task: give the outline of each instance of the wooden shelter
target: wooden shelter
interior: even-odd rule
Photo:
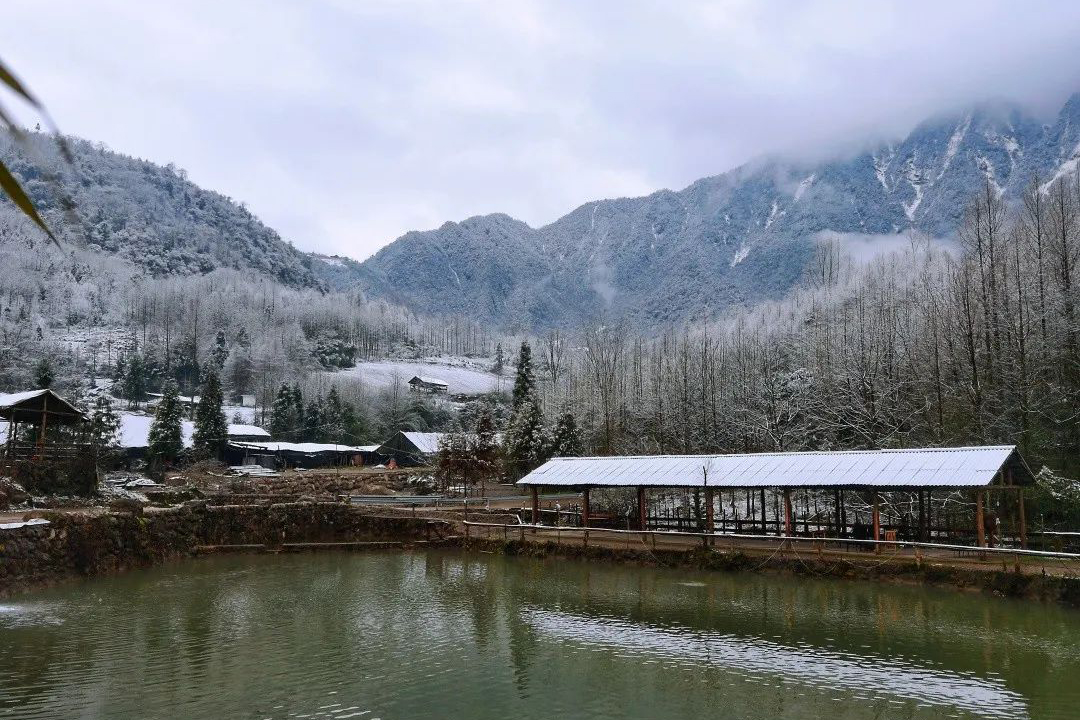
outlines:
[[[702,528],[705,533],[716,532],[716,501],[729,498],[734,509],[736,492],[747,508],[740,521],[736,510],[735,532],[749,531],[790,537],[798,534],[801,521],[803,534],[825,537],[884,540],[895,539],[901,531],[925,541],[934,533],[928,500],[934,491],[949,491],[971,499],[971,516],[966,527],[977,546],[984,547],[993,540],[997,526],[988,522],[987,493],[1009,498],[1008,503],[998,502],[996,507],[1007,509],[1020,547],[1028,545],[1022,489],[1035,480],[1014,445],[999,446],[850,451],[672,456],[555,458],[523,477],[518,484],[530,488],[534,523],[539,521],[539,489],[546,488],[576,489],[582,493],[581,523],[588,528],[591,518],[590,491],[596,488],[637,488],[637,529],[649,529],[648,491],[652,489],[684,489],[703,501]],[[917,498],[918,518],[911,528],[882,526],[881,501],[890,492]],[[848,522],[844,493],[855,494],[869,508],[870,524]],[[965,529],[948,523],[947,515],[943,533],[961,534]],[[799,493],[804,501],[801,508],[792,496]],[[823,496],[832,507],[820,508]],[[816,505],[811,512],[810,496]]]
[[[57,459],[74,456],[82,447],[74,442],[49,442],[49,431],[59,427],[80,425],[87,420],[86,416],[68,401],[50,389],[41,389],[16,393],[0,394],[0,417],[8,422],[8,430],[4,450],[5,456],[9,461],[19,459]],[[32,441],[20,440],[20,428],[33,427]]]

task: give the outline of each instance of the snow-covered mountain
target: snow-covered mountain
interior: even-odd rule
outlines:
[[[784,294],[800,279],[820,232],[891,234],[914,228],[940,237],[954,232],[967,202],[989,181],[1008,198],[1015,198],[1036,173],[1043,184],[1076,168],[1080,158],[1080,93],[1070,98],[1053,123],[1044,126],[1016,105],[986,102],[959,114],[926,120],[900,142],[885,144],[837,161],[810,163],[773,158],[747,164],[717,176],[703,179],[678,192],[663,190],[644,197],[589,202],[547,226],[534,228],[500,213],[447,224],[433,231],[407,233],[362,264],[321,276],[335,284],[358,284],[370,293],[425,314],[457,313],[505,327],[538,328],[575,325],[605,314],[648,327]]]

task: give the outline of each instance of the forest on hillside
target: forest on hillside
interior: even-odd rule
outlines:
[[[966,207],[955,250],[948,250],[918,234],[910,234],[910,247],[860,266],[846,257],[839,242],[822,242],[804,286],[784,300],[708,322],[651,336],[635,334],[623,325],[598,323],[578,334],[553,332],[538,340],[541,398],[547,414],[569,410],[579,419],[591,452],[602,454],[737,452],[1016,443],[1035,472],[1043,466],[1074,477],[1080,472],[1080,336],[1077,287],[1080,252],[1080,174],[1045,183],[1033,177],[1019,204],[1007,205],[989,179]]]

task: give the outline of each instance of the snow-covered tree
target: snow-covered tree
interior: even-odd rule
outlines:
[[[200,397],[195,411],[193,444],[197,455],[216,458],[220,457],[228,441],[228,421],[222,409],[223,403],[223,395],[219,377],[213,367],[207,367],[204,372],[204,377],[200,392]]]
[[[163,396],[157,407],[154,419],[149,430],[148,451],[151,462],[156,466],[173,464],[183,450],[182,429],[182,410],[179,399],[177,384],[169,379],[163,387]]]
[[[573,414],[568,411],[558,415],[552,434],[551,455],[555,457],[576,457],[582,454],[584,446],[582,437]]]

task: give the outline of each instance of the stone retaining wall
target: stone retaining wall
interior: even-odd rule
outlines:
[[[152,565],[176,557],[192,555],[199,546],[256,544],[273,546],[294,542],[409,541],[444,538],[452,534],[448,524],[404,516],[387,516],[344,504],[325,502],[304,502],[269,505],[208,505],[204,502],[192,502],[175,508],[149,509],[144,513],[116,512],[101,514],[75,513],[36,513],[50,522],[0,531],[0,596],[78,576],[84,576]]]

